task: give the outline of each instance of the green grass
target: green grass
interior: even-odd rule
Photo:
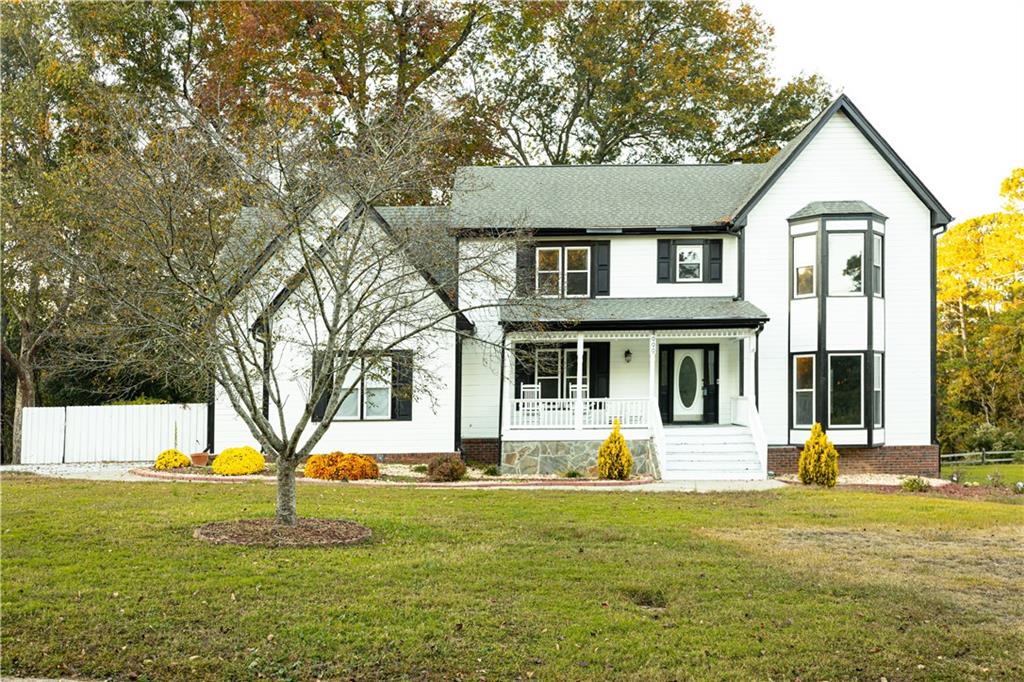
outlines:
[[[26,477],[5,479],[2,488],[2,671],[9,674],[128,679],[572,679],[964,679],[1021,679],[1024,675],[1024,506],[913,495],[790,488],[771,493],[706,495],[579,492],[299,487],[300,514],[354,519],[374,529],[374,542],[353,548],[269,550],[204,545],[192,539],[192,528],[206,521],[271,515],[272,485],[79,482]]]
[[[1012,485],[1018,481],[1024,481],[1024,463],[1008,463],[1006,464],[962,465],[945,464],[941,468],[941,477],[949,479],[953,472],[959,470],[963,472],[962,483],[973,482],[984,484],[989,483],[988,476],[997,472],[1002,476],[1003,484]]]

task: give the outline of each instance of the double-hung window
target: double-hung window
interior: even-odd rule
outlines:
[[[883,296],[883,237],[878,234],[872,234],[872,291],[874,296],[879,297]]]
[[[703,244],[677,244],[676,249],[676,282],[699,282],[703,280],[704,248]]]
[[[561,296],[561,259],[562,251],[561,247],[538,247],[536,251],[536,293],[541,296]]]
[[[812,427],[815,421],[815,355],[799,355],[793,357],[793,424],[795,428]]]
[[[812,234],[793,238],[793,298],[811,297],[815,296],[816,292],[815,272],[817,235]]]
[[[875,352],[873,366],[873,391],[872,402],[873,424],[875,428],[883,428],[883,391],[884,389],[883,354]]]
[[[535,370],[535,383],[539,385],[542,398],[559,398],[561,394],[562,354],[560,348],[537,348],[534,366]]]
[[[828,355],[829,369],[829,427],[860,427],[864,426],[863,413],[863,355],[859,353],[853,354],[836,353]]]
[[[553,297],[589,297],[591,293],[591,246],[553,246],[551,247],[537,247],[536,252],[536,273],[535,289],[538,296]]]
[[[828,296],[854,296],[861,295],[863,291],[863,267],[864,233],[829,233],[828,238]]]
[[[363,380],[364,388],[364,403],[363,407],[365,419],[391,419],[392,370],[390,357],[385,357],[372,366],[366,366]]]
[[[360,380],[361,364],[361,359],[355,358],[349,368],[343,380],[343,391],[348,391],[348,393],[342,401],[335,418],[341,420],[352,420],[360,418],[361,384]]]
[[[565,251],[565,267],[564,296],[569,297],[590,297],[590,247],[584,246],[566,246]]]

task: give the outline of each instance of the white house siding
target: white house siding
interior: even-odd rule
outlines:
[[[783,444],[788,442],[788,309],[788,217],[812,201],[863,200],[887,216],[885,254],[900,254],[898,262],[889,257],[885,265],[886,322],[885,329],[886,368],[885,427],[886,445],[917,445],[930,443],[930,291],[929,261],[931,232],[928,210],[841,111],[827,122],[750,213],[745,231],[746,248],[745,297],[771,317],[760,337],[760,394],[759,407],[769,443]]]
[[[737,238],[730,236],[723,237],[723,269],[721,283],[657,283],[657,242],[659,238],[684,239],[714,238],[707,235],[691,235],[680,233],[676,234],[626,236],[614,235],[610,237],[610,296],[615,298],[735,296],[737,287]]]
[[[474,338],[464,341],[462,359],[462,438],[497,438],[499,434],[499,403],[501,363],[500,352],[502,333],[498,320],[498,310],[494,303],[507,299],[514,284],[516,255],[514,246],[510,243],[503,249],[496,249],[493,238],[465,238],[459,240],[460,258],[464,261],[471,259],[488,261],[487,272],[472,272],[468,266],[459,286],[459,307],[467,311],[467,316],[475,325]]]

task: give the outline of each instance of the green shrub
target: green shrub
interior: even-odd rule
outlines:
[[[901,488],[907,492],[926,492],[930,490],[931,486],[927,481],[920,477],[915,476],[903,479],[901,483]]]
[[[624,437],[621,433],[619,420],[616,418],[613,423],[613,428],[612,432],[599,448],[597,459],[598,476],[605,479],[624,480],[629,478],[633,464],[632,457]]]
[[[483,474],[487,476],[499,476],[500,474],[499,468],[495,465],[492,464],[483,469]]]
[[[427,473],[428,469],[427,465],[422,464],[418,464],[411,467],[411,471],[418,473]]]
[[[573,469],[569,469],[564,473],[564,477],[567,478],[574,479],[582,477],[582,473],[577,470]]]
[[[834,487],[837,481],[838,473],[838,453],[819,423],[815,423],[800,455],[798,470],[800,481],[805,484],[816,484],[828,487]]]
[[[451,482],[460,480],[466,475],[466,467],[460,456],[453,454],[439,455],[433,458],[429,463],[427,469],[427,476],[431,481],[444,482]]]

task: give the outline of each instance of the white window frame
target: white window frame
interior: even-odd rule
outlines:
[[[548,298],[556,298],[561,296],[562,292],[563,277],[562,272],[562,247],[558,246],[547,247],[543,246],[539,246],[535,248],[535,292],[539,297]],[[541,294],[540,289],[539,282],[541,274],[553,274],[557,276],[559,290],[555,293],[547,293]],[[545,251],[552,251],[556,252],[558,260],[557,265],[555,270],[542,270],[540,267],[541,253]]]
[[[876,352],[873,355],[873,371],[872,420],[873,428],[879,429],[884,428],[884,362],[884,354]],[[878,399],[877,404],[878,409],[876,410],[875,399],[876,395]]]
[[[874,297],[882,298],[884,290],[884,269],[883,265],[884,237],[878,233],[872,232],[872,270],[871,270],[873,294]],[[878,286],[875,287],[874,274],[877,267],[879,275],[878,280]]]
[[[590,279],[591,267],[591,247],[582,245],[578,246],[569,245],[564,247],[561,261],[562,267],[561,289],[565,298],[589,298],[591,285]],[[586,292],[582,294],[569,294],[568,289],[568,275],[571,273],[578,274],[583,272],[586,276]],[[569,250],[577,250],[586,252],[586,268],[583,270],[569,270]]]
[[[703,282],[705,274],[704,271],[704,262],[705,258],[704,249],[704,244],[675,244],[675,282]],[[684,250],[695,250],[698,254],[698,258],[696,262],[698,269],[698,273],[697,277],[683,278],[679,276],[679,268],[682,263],[681,260]]]
[[[349,372],[358,372],[357,377],[351,385],[351,392],[347,399],[350,400],[354,399],[357,408],[355,415],[341,415],[341,406],[340,404],[334,419],[336,421],[358,421],[361,419],[362,403],[361,378],[362,362],[362,358],[357,358],[349,367]],[[344,382],[348,379],[348,373],[340,379]],[[347,385],[343,385],[343,389],[350,387]]]
[[[811,428],[815,422],[816,404],[816,356],[813,354],[800,354],[798,355],[793,355],[792,368],[791,367],[792,377],[793,393],[792,397],[793,413],[793,428]],[[797,378],[797,360],[803,358],[810,358],[812,367],[811,371],[812,385],[810,389],[802,389],[798,387]],[[811,419],[810,423],[802,423],[797,421],[798,410],[797,407],[797,396],[801,393],[811,393]]]
[[[563,369],[562,364],[563,356],[560,347],[541,347],[534,350],[534,383],[541,387],[541,380],[548,380],[555,379],[558,383],[558,388],[557,397],[562,398],[562,381]],[[539,372],[541,365],[540,357],[542,353],[551,353],[556,354],[557,360],[557,367],[555,375],[546,374],[542,376]]]
[[[792,243],[792,284],[793,298],[797,299],[812,298],[817,296],[817,277],[818,273],[817,262],[817,233],[793,236]],[[799,279],[797,274],[800,268],[810,267],[812,271],[812,289],[810,293],[800,294],[798,291],[798,285]],[[810,263],[802,263],[797,261],[797,243],[803,240],[810,240],[813,245],[811,253],[812,255]]]
[[[828,353],[827,357],[828,377],[828,427],[838,429],[851,429],[864,428],[865,424],[864,393],[864,353]],[[833,392],[832,359],[837,357],[853,357],[858,358],[860,379],[859,388],[860,421],[856,424],[833,424],[832,420],[833,408]]]
[[[390,420],[392,417],[392,383],[390,376],[393,370],[392,365],[393,360],[389,357],[381,359],[386,360],[387,368],[385,379],[376,381],[371,377],[363,376],[362,383],[362,411],[363,419],[367,421],[373,421]],[[368,415],[368,403],[369,389],[377,390],[386,389],[386,399],[384,403],[387,411],[385,415]]]

